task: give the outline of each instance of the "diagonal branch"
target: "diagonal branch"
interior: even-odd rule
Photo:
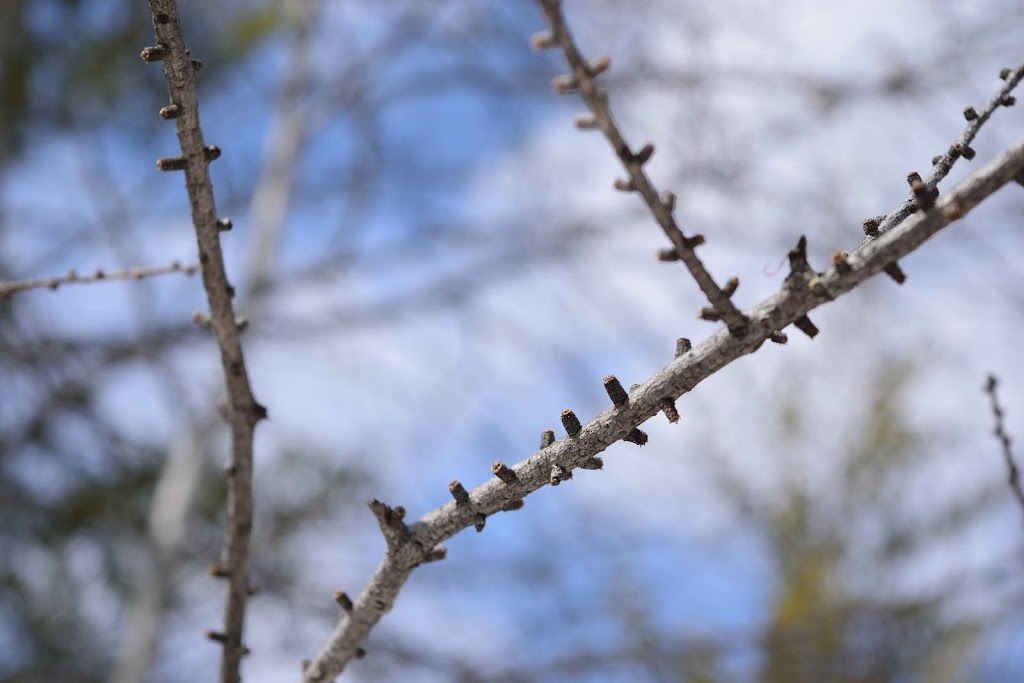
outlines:
[[[560,0],[538,0],[551,26],[551,32],[536,34],[532,42],[537,49],[560,47],[571,69],[571,74],[556,77],[553,83],[556,92],[565,93],[577,91],[592,114],[577,117],[576,126],[583,129],[599,129],[610,143],[628,175],[628,180],[619,180],[614,184],[617,189],[637,192],[673,245],[673,249],[661,253],[663,260],[682,260],[710,304],[710,309],[701,310],[701,317],[710,320],[723,320],[734,337],[741,338],[746,334],[747,321],[730,299],[739,281],[732,280],[723,288],[717,284],[695,252],[695,248],[705,241],[701,235],[685,237],[672,214],[676,197],[670,192],[659,194],[643,168],[654,152],[653,144],[648,143],[634,153],[627,144],[611,113],[606,90],[595,82],[596,76],[606,71],[610,63],[608,57],[598,57],[588,62],[583,57],[575,43],[562,13]]]
[[[574,469],[600,469],[601,462],[597,455],[619,440],[639,442],[647,438],[637,427],[711,375],[742,356],[752,353],[782,328],[805,317],[809,311],[848,292],[920,246],[927,239],[965,214],[1024,171],[1024,137],[1012,146],[939,199],[931,210],[920,213],[836,262],[828,271],[809,279],[790,277],[780,291],[743,313],[749,322],[748,335],[738,339],[722,328],[694,350],[683,344],[676,358],[641,385],[637,385],[623,398],[619,390],[608,389],[614,404],[582,426],[570,411],[563,412],[563,424],[570,435],[556,442],[544,437],[541,449],[512,467],[495,462],[491,479],[467,492],[457,481],[449,487],[455,499],[431,511],[410,526],[404,523],[404,509],[372,500],[370,504],[388,543],[386,555],[355,602],[345,599],[343,613],[337,627],[315,659],[304,666],[303,683],[330,681],[361,651],[360,645],[381,617],[391,609],[402,585],[418,565],[444,557],[442,542],[470,525],[482,531],[486,517],[500,511],[519,508],[528,494],[548,484],[556,484],[570,477]],[[616,383],[606,379],[606,387]]]
[[[235,292],[227,277],[220,242],[220,232],[230,228],[230,221],[218,218],[207,164],[221,155],[219,148],[205,145],[200,126],[194,74],[202,64],[190,57],[185,45],[174,0],[149,0],[157,44],[144,49],[141,55],[144,61],[162,61],[171,103],[160,111],[161,118],[174,119],[182,156],[161,159],[156,163],[161,170],[183,170],[197,241],[202,280],[209,304],[211,328],[220,350],[227,391],[227,417],[230,424],[232,455],[228,469],[227,519],[224,545],[217,574],[227,579],[228,587],[222,632],[209,632],[210,639],[222,643],[220,683],[238,683],[241,657],[248,652],[242,641],[244,615],[249,586],[247,572],[249,539],[252,523],[253,434],[256,423],[266,417],[266,409],[255,401],[243,358],[232,300]]]
[[[933,167],[931,172],[918,188],[914,188],[902,204],[880,220],[874,223],[868,231],[867,239],[890,230],[920,208],[920,197],[934,195],[938,192],[938,183],[946,177],[958,159],[962,157],[970,161],[976,155],[970,144],[975,138],[982,127],[1000,106],[1006,107],[1013,106],[1017,100],[1011,93],[1024,77],[1024,65],[1015,69],[1003,68],[999,74],[1005,85],[978,111],[971,107],[965,108],[964,115],[968,123],[964,131],[945,154],[936,156],[932,161]],[[869,220],[864,226],[871,225]]]

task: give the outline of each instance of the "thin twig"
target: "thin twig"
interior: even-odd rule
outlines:
[[[387,553],[349,611],[345,612],[320,653],[303,669],[303,683],[321,683],[335,678],[356,654],[372,628],[393,605],[399,591],[417,565],[443,558],[442,542],[468,526],[480,526],[480,521],[497,512],[516,508],[528,494],[552,482],[554,470],[570,475],[575,468],[588,469],[597,454],[631,435],[640,424],[662,410],[665,399],[675,399],[738,358],[754,352],[777,331],[805,316],[809,311],[853,289],[897,259],[909,254],[935,233],[960,218],[1024,170],[1024,137],[943,196],[932,211],[920,213],[857,251],[804,287],[788,286],[744,312],[751,328],[746,336],[738,339],[722,328],[694,350],[681,355],[628,394],[628,403],[603,411],[571,436],[546,446],[516,465],[493,468],[496,476],[467,492],[461,504],[453,500],[431,511],[409,526],[403,523],[404,510],[375,501],[370,503],[388,542]]]
[[[571,75],[556,77],[554,84],[557,92],[578,92],[592,114],[577,119],[578,127],[599,129],[610,143],[628,175],[628,180],[615,183],[618,189],[638,192],[655,219],[673,245],[670,260],[682,260],[712,307],[703,317],[723,320],[734,337],[744,337],[748,322],[731,300],[731,294],[716,283],[694,250],[704,239],[698,235],[687,239],[677,224],[673,213],[674,195],[660,195],[643,168],[654,152],[654,145],[648,144],[634,153],[629,147],[613,118],[605,89],[596,83],[595,77],[608,68],[608,58],[603,57],[587,62],[576,45],[562,13],[560,0],[538,0],[551,26],[551,33],[535,36],[534,45],[538,47],[560,47],[572,71]]]
[[[199,268],[196,264],[182,265],[179,261],[175,261],[165,266],[135,267],[111,271],[103,269],[97,269],[90,273],[82,275],[73,270],[62,276],[10,281],[0,281],[0,299],[7,300],[14,294],[23,291],[34,289],[44,289],[57,290],[60,286],[68,284],[80,284],[107,281],[135,279],[135,280],[172,273],[182,273],[189,276],[193,275]]]
[[[923,186],[928,193],[937,193],[938,183],[947,176],[958,159],[964,157],[970,160],[975,155],[969,144],[974,140],[981,128],[1000,106],[1011,106],[1016,102],[1011,93],[1024,77],[1024,66],[1020,66],[1015,69],[1003,69],[1000,74],[1004,81],[1003,87],[979,110],[973,111],[973,116],[965,113],[968,123],[960,137],[954,142],[946,153],[934,158],[932,171],[923,181]],[[912,190],[901,205],[888,214],[877,225],[877,233],[881,234],[895,227],[918,209],[918,203]],[[872,240],[875,235],[868,235],[864,241]]]
[[[998,378],[993,374],[989,374],[984,390],[990,395],[991,409],[995,423],[993,432],[1002,447],[1003,455],[1008,474],[1007,480],[1013,494],[1024,513],[1024,492],[1020,479],[1020,473],[1012,452],[1012,440],[1005,430],[1004,425],[1004,411],[999,403],[997,393]]]
[[[255,400],[244,362],[232,299],[235,292],[227,277],[220,242],[220,232],[231,224],[217,217],[208,164],[220,155],[220,149],[205,145],[200,126],[195,86],[195,73],[201,65],[188,54],[183,37],[174,0],[149,0],[157,44],[142,51],[142,58],[147,61],[162,60],[170,98],[170,105],[161,111],[161,117],[175,121],[182,156],[160,159],[158,169],[184,171],[193,222],[195,228],[203,283],[209,303],[211,328],[220,350],[227,391],[227,413],[231,434],[231,461],[228,467],[227,517],[224,546],[218,569],[228,584],[222,632],[208,634],[211,639],[222,644],[220,683],[239,683],[241,658],[248,653],[243,641],[243,626],[246,603],[250,588],[247,572],[252,513],[253,438],[255,425],[266,416],[266,409]]]

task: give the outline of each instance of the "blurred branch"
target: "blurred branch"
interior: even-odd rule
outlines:
[[[572,74],[557,76],[552,83],[557,93],[578,92],[592,113],[578,116],[575,123],[579,129],[599,129],[608,140],[628,174],[628,180],[616,180],[615,189],[639,193],[655,219],[673,245],[672,249],[664,252],[663,260],[682,260],[712,307],[704,310],[706,319],[723,320],[734,337],[741,338],[747,333],[747,321],[730,299],[739,281],[731,279],[724,288],[717,284],[696,254],[695,248],[705,241],[702,235],[686,238],[673,217],[675,197],[671,192],[659,194],[643,168],[655,151],[651,142],[635,152],[630,149],[613,118],[608,102],[607,91],[595,82],[594,78],[607,70],[610,63],[608,57],[598,57],[587,62],[574,42],[562,13],[560,0],[538,0],[551,26],[551,32],[536,33],[532,42],[537,50],[560,46],[571,68]]]
[[[62,276],[12,281],[0,281],[0,299],[9,300],[12,295],[21,291],[46,288],[54,290],[65,284],[90,283],[103,281],[124,280],[130,279],[139,280],[144,278],[173,273],[182,273],[188,276],[193,275],[199,268],[197,264],[182,265],[178,260],[166,266],[134,267],[120,270],[108,271],[100,268],[89,274],[81,275],[73,270]]]
[[[147,679],[154,652],[160,639],[161,623],[171,591],[171,581],[181,545],[185,535],[187,514],[192,508],[192,502],[202,470],[204,441],[216,423],[211,419],[205,425],[193,429],[178,437],[168,453],[157,481],[150,506],[147,530],[149,551],[146,570],[141,573],[141,585],[136,588],[135,596],[127,612],[111,683],[133,683]]]
[[[307,0],[293,0],[284,4],[294,29],[289,40],[288,68],[280,89],[277,103],[266,139],[265,162],[250,204],[250,211],[254,240],[249,257],[248,282],[240,298],[244,305],[251,295],[260,293],[269,283],[291,196],[292,181],[300,150],[308,135],[310,110],[303,102],[303,97],[312,80],[312,65],[310,32],[316,16],[314,3]]]
[[[1008,474],[1007,481],[1014,495],[1024,512],[1024,490],[1021,485],[1019,470],[1014,458],[1012,450],[1012,440],[1005,430],[1004,425],[1004,411],[999,403],[997,393],[998,378],[993,374],[989,374],[985,389],[986,393],[990,396],[991,410],[995,421],[994,434],[1001,445],[1004,459]]]
[[[780,291],[744,312],[751,327],[744,338],[733,337],[726,328],[718,331],[696,349],[687,350],[641,385],[636,386],[621,400],[582,426],[571,411],[563,412],[562,421],[569,435],[556,443],[548,431],[539,451],[511,467],[495,462],[493,478],[468,492],[458,481],[452,482],[451,492],[455,500],[436,508],[411,525],[404,524],[405,508],[389,506],[375,499],[370,504],[387,542],[387,553],[351,608],[345,610],[335,631],[315,659],[304,669],[303,683],[315,683],[336,677],[356,654],[371,629],[392,606],[402,585],[418,565],[444,558],[443,541],[470,525],[481,531],[489,514],[518,508],[526,495],[548,484],[554,485],[571,477],[573,469],[599,469],[602,463],[596,455],[618,441],[646,442],[646,436],[637,427],[686,392],[733,361],[756,350],[788,324],[807,321],[806,313],[848,292],[920,246],[924,241],[968,212],[1024,170],[1024,137],[947,193],[935,205],[933,210],[922,212],[835,263],[827,272],[802,281],[806,273],[794,272]]]
[[[247,567],[252,518],[253,440],[255,425],[267,416],[266,409],[255,400],[245,366],[232,302],[235,292],[227,277],[220,242],[220,234],[230,223],[217,217],[208,164],[220,155],[219,147],[205,145],[200,126],[195,86],[195,72],[202,65],[187,52],[174,0],[149,0],[157,44],[142,51],[144,61],[162,61],[170,98],[170,105],[161,110],[161,117],[175,120],[182,156],[159,159],[160,170],[183,170],[196,234],[203,281],[210,309],[211,328],[220,349],[228,397],[227,419],[230,423],[232,455],[228,470],[228,490],[226,536],[218,573],[229,580],[222,633],[209,633],[212,640],[222,643],[220,683],[237,683],[240,679],[240,661],[247,652],[242,640],[244,616],[249,587]]]

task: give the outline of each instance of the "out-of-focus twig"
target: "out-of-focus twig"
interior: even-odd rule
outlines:
[[[81,274],[73,270],[62,276],[10,281],[0,281],[0,299],[7,300],[14,294],[23,291],[34,289],[45,289],[56,290],[63,285],[70,284],[81,284],[105,281],[140,279],[172,273],[182,273],[189,276],[193,275],[199,268],[196,264],[182,265],[179,261],[175,261],[165,266],[134,267],[120,270],[112,270],[97,269],[91,273]]]
[[[1023,512],[1024,512],[1024,489],[1021,484],[1019,469],[1015,461],[1012,450],[1012,440],[1006,431],[1004,425],[1004,411],[999,403],[997,394],[998,378],[993,374],[989,374],[984,390],[990,397],[991,410],[994,418],[994,434],[1000,443],[1007,471],[1007,481]]]

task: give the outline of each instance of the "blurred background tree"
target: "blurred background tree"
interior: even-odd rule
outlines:
[[[258,431],[253,579],[261,588],[247,619],[250,682],[294,677],[334,624],[333,590],[361,587],[384,547],[363,501],[376,496],[419,513],[445,500],[448,480],[482,481],[493,459],[521,459],[567,405],[584,417],[604,407],[599,378],[613,371],[628,385],[665,364],[679,335],[699,340],[714,328],[692,317],[702,300],[684,273],[652,259],[663,240],[634,198],[610,191],[617,165],[601,139],[573,132],[570,118],[582,105],[549,93],[558,57],[530,53],[526,38],[543,24],[531,3],[440,0],[379,3],[278,0],[181,5],[191,52],[205,64],[199,76],[203,131],[225,154],[212,168],[219,207],[237,226],[224,242],[249,325],[245,339],[256,390],[272,419]],[[1021,332],[1020,193],[1004,192],[904,263],[908,284],[874,283],[815,317],[823,333],[735,364],[680,401],[680,425],[650,424],[651,443],[638,453],[610,450],[605,469],[531,496],[524,511],[489,521],[485,534],[453,538],[446,562],[419,570],[346,677],[356,680],[1013,681],[1024,663],[1020,528],[979,387],[989,369],[1004,377],[1011,432],[1019,422],[1024,372],[1013,342]],[[181,681],[213,675],[217,650],[202,647],[202,630],[219,622],[222,587],[205,575],[222,539],[224,431],[213,408],[221,383],[215,346],[189,319],[204,297],[195,279],[171,278],[22,293],[0,304],[0,680]],[[947,147],[963,127],[958,112],[993,93],[999,68],[1019,62],[1024,8],[1005,0],[941,7],[922,1],[850,5],[603,1],[566,3],[583,49],[614,58],[607,80],[614,108],[632,142],[653,139],[660,149],[650,167],[659,185],[679,193],[681,223],[709,236],[702,255],[718,277],[741,276],[737,301],[747,306],[779,287],[768,273],[802,232],[810,238],[812,264],[859,241],[861,218],[886,211],[905,196],[904,176]],[[117,0],[7,0],[0,16],[0,280],[194,259],[182,185],[156,172],[152,161],[177,149],[172,130],[154,114],[167,98],[158,72],[135,58],[152,37],[145,5]],[[977,142],[980,160],[1000,150],[1022,130],[1018,108],[1001,111]]]

